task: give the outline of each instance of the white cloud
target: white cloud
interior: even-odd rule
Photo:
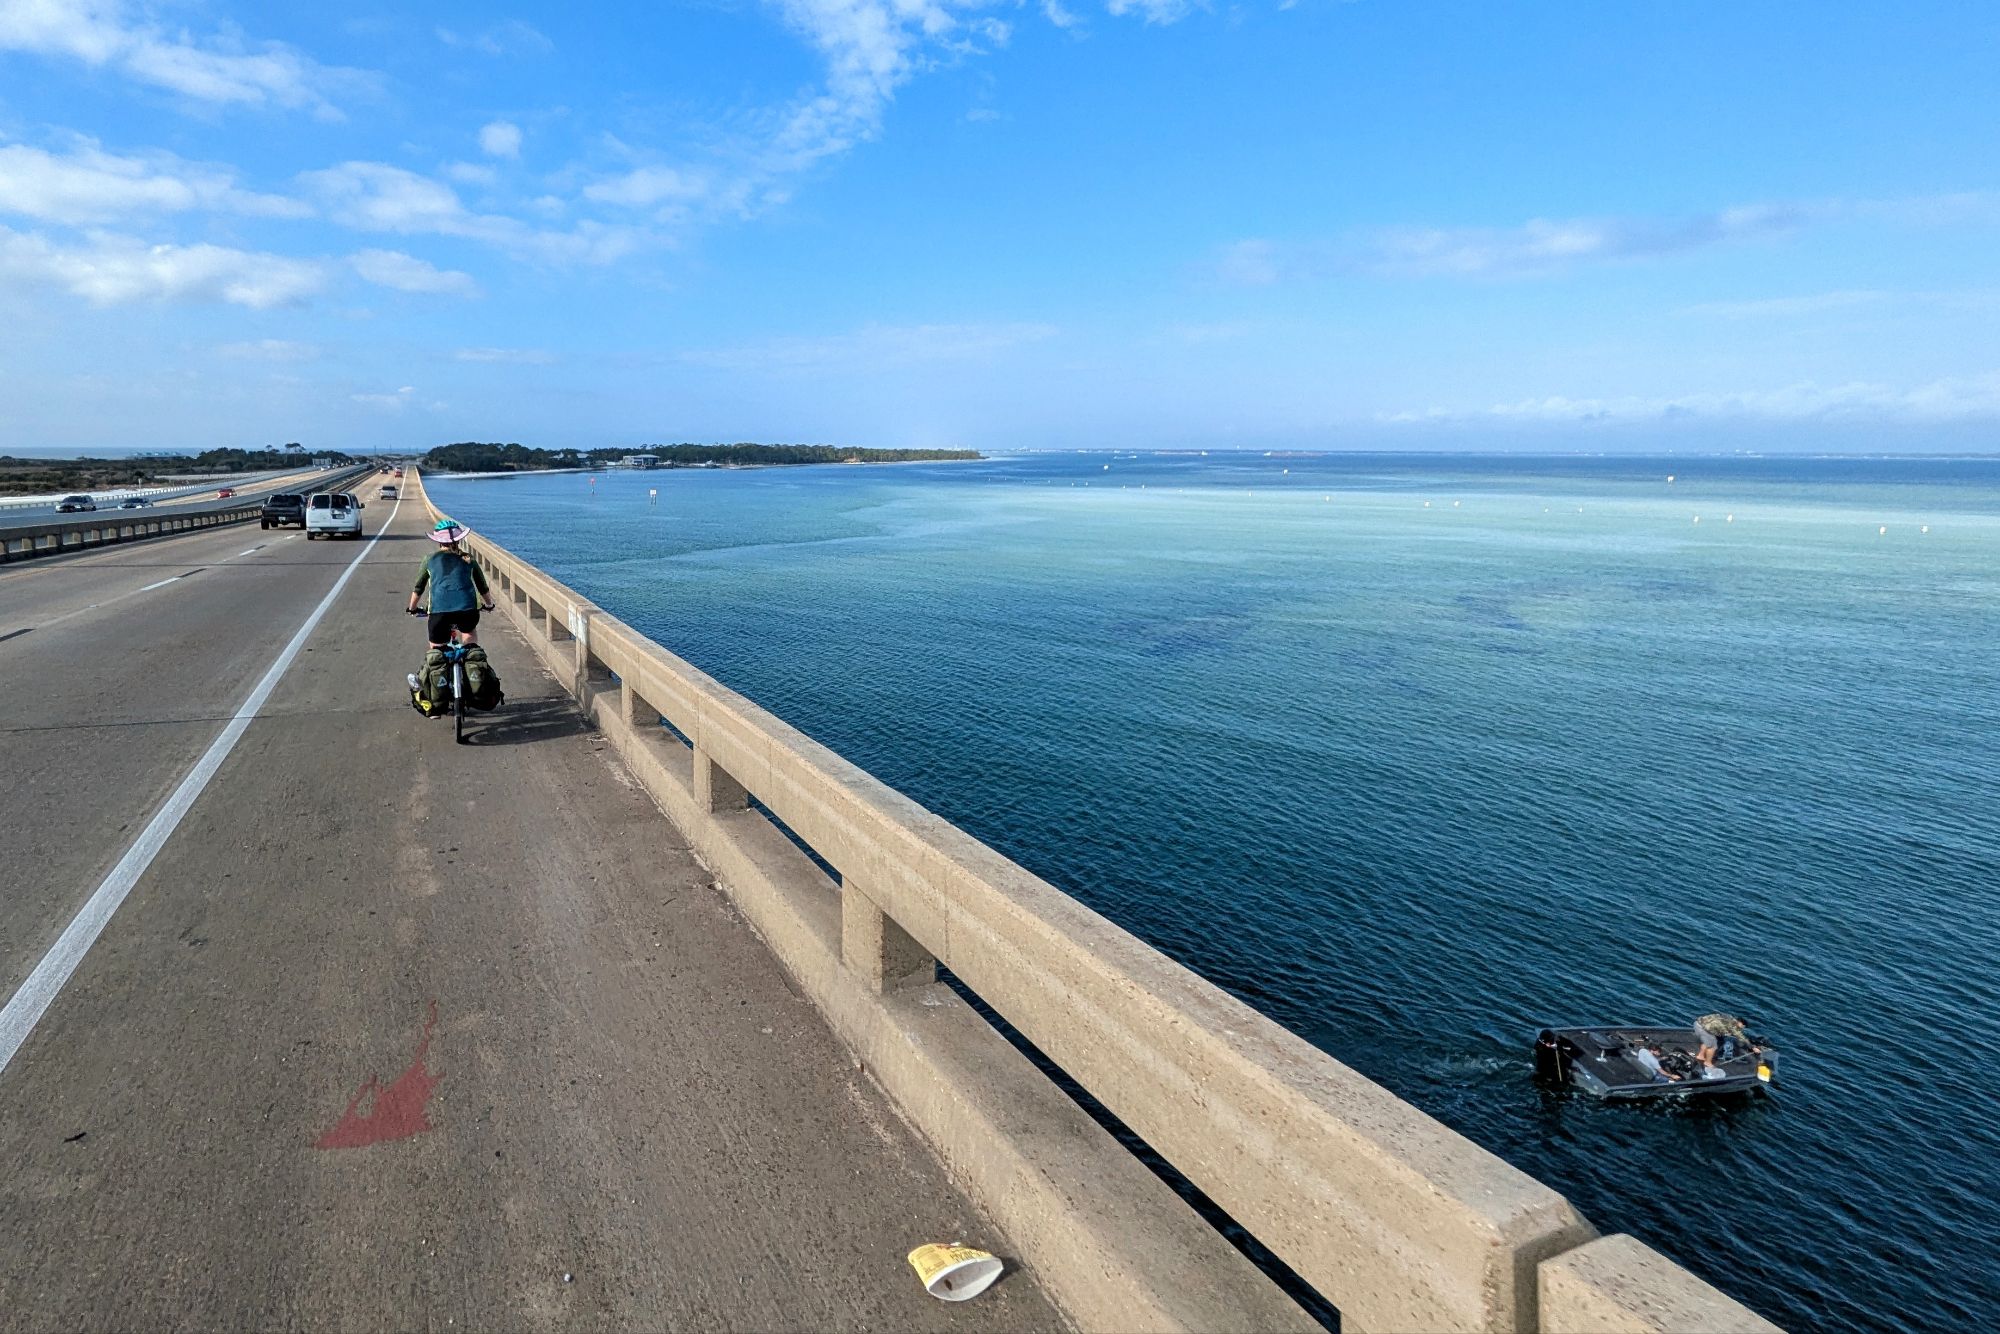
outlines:
[[[1811,420],[1889,420],[1931,422],[2000,419],[2000,369],[1983,375],[1943,378],[1909,388],[1860,380],[1832,386],[1806,381],[1770,390],[1697,392],[1674,396],[1622,396],[1599,398],[1542,397],[1525,399],[1471,411],[1436,408],[1381,416],[1383,422],[1403,424],[1444,424],[1494,420],[1564,424],[1646,423],[1693,417],[1797,422]]]
[[[509,19],[477,33],[466,34],[440,26],[435,29],[435,34],[445,45],[460,49],[468,49],[494,57],[522,54],[548,54],[555,49],[554,43],[535,27],[521,20]]]
[[[300,179],[326,200],[336,222],[362,230],[467,234],[477,221],[467,214],[455,192],[448,186],[400,168],[378,163],[351,161],[332,168],[304,173]]]
[[[1006,26],[976,13],[985,0],[777,0],[777,8],[791,27],[809,41],[826,61],[825,90],[800,102],[787,113],[767,152],[769,170],[794,171],[873,136],[895,91],[921,67],[924,48],[934,46],[942,58],[977,54],[980,42],[1003,45],[1009,36]]]
[[[457,351],[455,356],[458,361],[472,363],[524,365],[553,365],[558,359],[550,352],[534,349],[477,348],[465,348]]]
[[[351,393],[348,398],[355,403],[389,413],[399,414],[413,407],[435,412],[446,410],[449,405],[442,401],[425,401],[419,398],[414,386],[402,386],[392,392],[382,393]]]
[[[1051,24],[1059,29],[1068,30],[1075,28],[1081,21],[1077,15],[1063,6],[1059,0],[1042,0],[1042,10],[1045,17]]]
[[[485,187],[495,186],[499,180],[498,171],[487,165],[464,162],[451,162],[443,168],[444,174],[454,181],[461,184]]]
[[[187,34],[170,32],[153,23],[129,18],[119,0],[5,0],[0,5],[0,49],[76,59],[94,67],[111,67],[138,81],[205,103],[311,107],[327,115],[337,115],[324,93],[337,87],[359,87],[367,81],[358,72],[321,66],[280,42],[249,43],[229,33],[198,46]]]
[[[1107,11],[1115,17],[1137,14],[1150,24],[1171,24],[1185,17],[1195,9],[1196,5],[1189,0],[1107,0]]]
[[[299,303],[323,289],[326,279],[325,267],[315,262],[211,245],[149,245],[132,238],[96,233],[82,246],[61,247],[38,235],[14,232],[0,226],[0,279],[55,287],[101,306],[143,301],[219,301],[258,309]]]
[[[188,163],[165,153],[142,158],[106,154],[93,141],[84,140],[67,156],[21,145],[0,145],[0,211],[66,224],[88,224],[128,216],[204,210],[270,217],[302,217],[311,212],[303,203],[282,197],[239,190],[227,170]]]
[[[1468,276],[1541,274],[1582,262],[1648,258],[1792,232],[1813,218],[1813,209],[1802,205],[1752,205],[1678,219],[1628,218],[1533,219],[1515,228],[1387,228],[1365,238],[1357,258],[1363,267],[1391,274]]]
[[[350,399],[356,403],[386,411],[400,413],[414,402],[415,389],[411,386],[403,386],[391,393],[350,393]]]
[[[635,251],[650,240],[642,231],[584,220],[567,232],[539,230],[511,217],[468,212],[450,186],[388,164],[355,161],[320,171],[304,173],[300,179],[324,200],[334,221],[359,230],[450,236],[474,240],[499,247],[515,255],[554,264],[607,264]]]
[[[615,179],[594,183],[583,190],[584,197],[598,202],[639,207],[652,206],[663,202],[686,203],[699,199],[708,192],[708,184],[703,178],[669,168],[641,167]]]
[[[320,348],[313,344],[277,339],[254,340],[220,345],[217,349],[218,354],[227,359],[289,363],[303,362],[316,359],[320,354]]]
[[[513,159],[519,157],[523,136],[519,127],[507,121],[493,121],[482,127],[477,136],[482,150],[491,156]]]
[[[1216,252],[1212,268],[1223,281],[1246,285],[1319,279],[1343,272],[1405,277],[1521,278],[1551,275],[1585,264],[1643,260],[1787,236],[1803,229],[1839,223],[1874,223],[1909,228],[2000,225],[2000,192],[1972,192],[1888,200],[1815,200],[1739,205],[1681,217],[1606,216],[1559,219],[1538,218],[1510,227],[1395,226],[1362,231],[1342,239],[1284,243],[1258,238],[1229,243]]]
[[[351,266],[365,280],[376,285],[413,293],[480,296],[479,286],[471,276],[460,271],[439,269],[424,261],[398,251],[371,249],[361,251],[350,257]]]
[[[901,326],[868,325],[851,333],[820,338],[785,338],[739,347],[693,350],[680,354],[683,361],[723,369],[764,370],[798,370],[990,360],[1002,353],[1057,337],[1059,330],[1041,322],[1002,324],[936,324]]]

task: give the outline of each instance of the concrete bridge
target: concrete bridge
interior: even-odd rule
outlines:
[[[0,566],[0,1125],[0,1306],[10,1327],[72,1330],[170,1327],[1245,1330],[1310,1328],[1312,1319],[937,977],[940,963],[1337,1309],[1348,1330],[1747,1331],[1773,1327],[1632,1237],[1602,1236],[1559,1195],[1423,1115],[673,656],[492,542],[474,542],[505,611],[481,627],[510,697],[462,746],[409,709],[403,683],[423,636],[402,610],[432,515],[414,474],[400,502],[371,503],[360,549],[222,527]],[[1009,1276],[963,1305],[926,1296],[903,1259],[919,1243],[961,1240],[1007,1258]]]

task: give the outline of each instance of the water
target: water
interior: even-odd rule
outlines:
[[[1572,1199],[1602,1228],[1634,1232],[1791,1329],[1983,1329],[2000,1307],[2000,1136],[1990,1110],[2000,995],[2000,771],[1992,714],[2000,683],[2000,461],[1065,455],[962,464],[544,476],[431,484],[437,502],[722,680]],[[1753,1015],[1783,1050],[1782,1091],[1749,1105],[1621,1108],[1540,1093],[1530,1081],[1528,1041],[1540,1023],[1677,1020],[1720,1007]]]

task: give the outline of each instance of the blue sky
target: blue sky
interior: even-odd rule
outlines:
[[[569,446],[743,439],[877,445],[1958,451],[2000,449],[2000,8],[1982,4],[1417,3],[1413,0],[1026,0],[795,0],[551,7],[293,8],[91,0],[0,0],[0,450],[276,443],[400,449],[471,438]]]

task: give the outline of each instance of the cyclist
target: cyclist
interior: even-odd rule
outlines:
[[[427,535],[441,547],[425,560],[410,596],[407,611],[416,614],[421,596],[429,589],[428,641],[432,647],[446,647],[455,628],[466,644],[476,643],[476,628],[481,610],[495,609],[482,570],[460,550],[465,531],[449,519],[440,520]]]

